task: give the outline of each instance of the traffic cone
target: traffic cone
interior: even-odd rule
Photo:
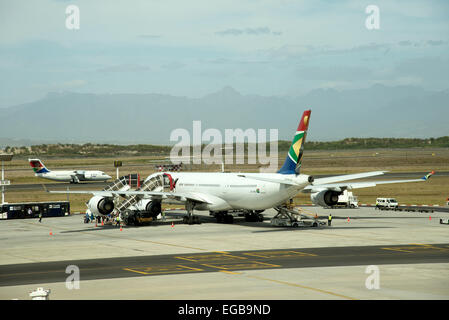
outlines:
[[[429,217],[429,221],[432,219],[430,215]]]
[[[174,222],[172,222],[171,227],[174,228]]]
[[[348,222],[350,222],[350,218],[348,216],[347,221]]]
[[[122,231],[122,226],[120,224],[120,231]]]
[[[53,234],[51,228],[49,234],[51,237]]]
[[[101,223],[101,225],[104,226],[104,222],[102,218]]]

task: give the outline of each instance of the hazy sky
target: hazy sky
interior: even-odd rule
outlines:
[[[449,89],[449,1],[390,1],[352,1],[226,0],[152,1],[44,0],[34,1],[0,0],[0,108],[36,100],[53,91],[67,91],[99,93],[163,93],[193,97],[199,97],[230,85],[244,94],[277,95],[298,95],[315,88],[330,87],[340,89],[367,87],[375,83],[390,85],[413,85],[432,90]],[[78,6],[80,13],[80,30],[70,30],[66,26],[66,7],[72,4]],[[364,11],[369,4],[379,7],[380,30],[368,30],[364,22],[369,15]]]

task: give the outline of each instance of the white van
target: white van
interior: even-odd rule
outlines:
[[[379,208],[396,208],[398,207],[398,203],[396,199],[392,198],[377,198],[376,201],[376,207]]]

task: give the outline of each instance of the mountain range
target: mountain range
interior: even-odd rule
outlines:
[[[192,135],[192,121],[201,120],[202,131],[211,128],[219,129],[224,137],[225,128],[258,129],[278,129],[279,139],[290,140],[293,135],[303,111],[310,108],[312,113],[308,136],[308,140],[321,141],[331,141],[351,137],[388,137],[419,138],[436,137],[449,135],[448,123],[449,115],[449,90],[439,91],[430,91],[417,87],[409,86],[391,87],[377,84],[367,88],[347,90],[325,89],[317,89],[299,96],[273,96],[245,95],[228,86],[216,92],[200,98],[193,98],[161,94],[101,94],[66,92],[49,93],[41,100],[0,109],[0,145],[28,145],[42,143],[78,143],[155,144],[164,145],[176,143],[170,141],[170,134],[174,129],[181,128],[187,129]]]

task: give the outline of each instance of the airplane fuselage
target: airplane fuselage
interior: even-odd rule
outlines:
[[[208,202],[196,206],[195,209],[202,210],[218,211],[243,209],[244,210],[264,210],[279,205],[292,198],[306,186],[309,184],[308,179],[309,175],[285,175],[274,173],[245,173],[245,177],[240,177],[241,173],[205,172],[170,172],[171,177],[176,183],[173,191],[181,193],[190,193],[199,195]],[[249,178],[256,177],[271,179],[283,179],[287,178],[298,184],[293,186],[274,182],[262,181]]]
[[[35,176],[46,179],[57,181],[63,181],[67,182],[74,181],[74,182],[81,181],[105,181],[112,178],[101,171],[83,171],[82,173],[74,171],[64,170],[59,170],[57,171],[52,171],[44,173],[35,173]],[[76,177],[76,179],[73,178]]]

